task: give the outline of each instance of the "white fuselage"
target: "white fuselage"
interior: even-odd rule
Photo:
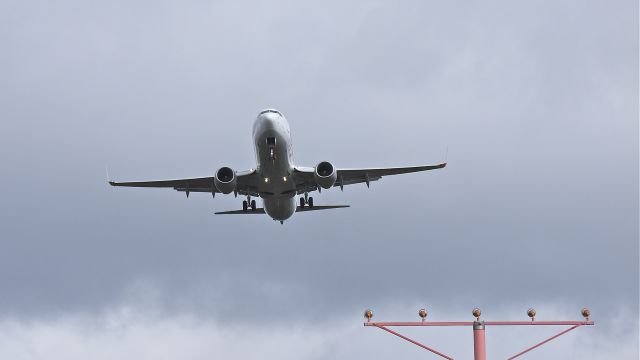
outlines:
[[[292,161],[292,154],[290,130],[287,120],[277,110],[265,110],[259,114],[253,125],[253,139],[256,157],[256,169],[259,179],[257,190],[263,200],[263,205],[266,213],[275,220],[285,220],[292,216],[296,209],[296,186],[293,178],[294,168]]]

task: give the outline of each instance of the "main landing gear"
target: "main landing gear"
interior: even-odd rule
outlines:
[[[257,210],[256,209],[256,202],[255,200],[251,200],[251,196],[247,196],[247,200],[244,200],[243,203],[243,211],[248,211],[249,207],[253,211]]]
[[[304,199],[302,196],[300,199],[300,207],[305,207],[303,206],[308,205],[309,207],[313,207],[314,206],[313,201],[313,197],[309,197],[307,192],[304,195]]]

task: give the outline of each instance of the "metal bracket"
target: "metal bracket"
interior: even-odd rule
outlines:
[[[422,344],[412,339],[398,333],[383,326],[377,325],[373,325],[407,341],[414,344],[435,354],[443,358],[450,360],[454,360],[453,358],[446,355],[432,348]]]

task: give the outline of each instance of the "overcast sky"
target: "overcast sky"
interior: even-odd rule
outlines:
[[[480,305],[486,320],[524,320],[527,307],[536,306],[539,320],[580,319],[580,308],[590,306],[597,326],[576,331],[530,354],[529,359],[638,358],[638,1],[357,1],[353,2],[125,1],[46,1],[0,0],[0,172],[0,358],[27,359],[243,358],[258,359],[430,358],[428,353],[381,331],[362,327],[362,310],[373,307],[376,320],[415,320],[418,308],[427,306],[432,320],[472,320],[471,309]],[[257,113],[268,106],[281,110],[290,122],[296,164],[310,167],[325,159],[340,167],[377,167],[438,163],[448,154],[449,166],[444,170],[386,178],[370,187],[356,185],[315,194],[315,204],[351,204],[349,209],[295,215],[282,226],[265,216],[215,217],[212,212],[240,208],[240,198],[194,194],[188,199],[173,190],[108,188],[104,165],[115,180],[211,176],[221,165],[240,170],[255,167],[250,130]],[[489,356],[505,357],[553,333],[553,329],[488,329]],[[406,331],[448,354],[468,359],[472,350],[470,329]]]

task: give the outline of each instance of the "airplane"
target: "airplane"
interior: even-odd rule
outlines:
[[[265,109],[259,113],[253,124],[252,133],[257,163],[256,168],[244,171],[237,171],[225,166],[218,169],[213,176],[170,180],[150,181],[116,182],[108,179],[111,186],[159,188],[170,188],[185,193],[187,198],[194,192],[210,193],[215,198],[216,193],[240,195],[247,197],[242,203],[242,210],[222,211],[214,214],[266,214],[281,224],[297,212],[332,209],[349,207],[349,205],[314,205],[313,197],[309,196],[310,192],[337,187],[342,190],[347,185],[365,183],[368,188],[371,182],[379,180],[384,176],[403,174],[443,168],[447,165],[446,161],[440,164],[405,167],[383,168],[340,169],[327,161],[321,161],[314,167],[303,167],[294,165],[292,158],[292,143],[289,124],[280,111],[273,109]],[[258,208],[253,197],[262,197],[263,208]],[[295,198],[300,195],[298,206]]]

